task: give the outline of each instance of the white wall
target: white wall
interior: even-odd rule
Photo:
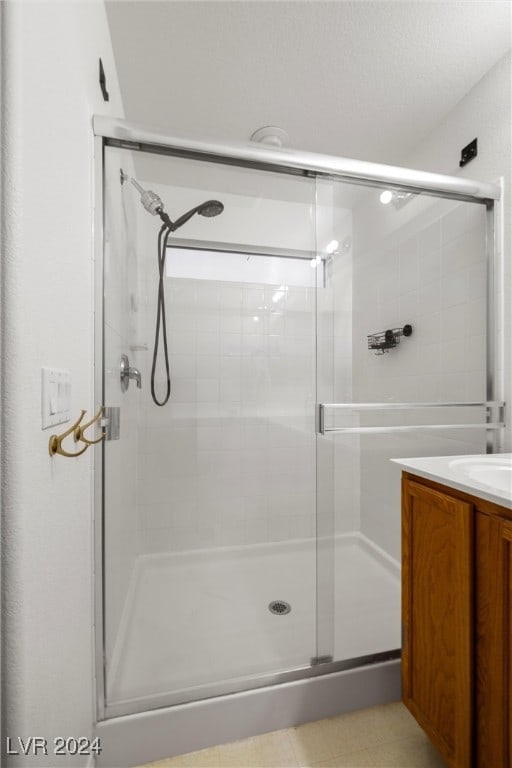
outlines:
[[[48,451],[49,430],[41,431],[40,400],[40,368],[47,365],[70,369],[72,377],[72,415],[86,407],[90,413],[99,405],[93,401],[93,142],[91,117],[94,112],[121,116],[122,108],[103,2],[68,3],[6,2],[2,4],[3,114],[2,171],[9,196],[3,201],[2,228],[4,257],[2,408],[3,433],[4,595],[4,667],[5,677],[4,736],[91,736],[93,717],[92,586],[92,468],[90,451],[78,459],[49,458]],[[7,765],[83,765],[88,758],[47,756],[11,758]],[[101,55],[107,76],[111,102],[104,104],[98,84],[98,60]]]

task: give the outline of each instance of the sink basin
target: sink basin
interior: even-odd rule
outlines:
[[[416,458],[393,459],[404,471],[461,491],[472,496],[487,500],[497,505],[512,509],[512,453],[495,454],[459,455]]]
[[[462,458],[454,460],[449,463],[449,467],[456,473],[460,473],[471,480],[481,485],[498,490],[504,491],[508,494],[512,494],[512,459],[500,457],[485,456],[481,458],[470,457],[466,459]]]

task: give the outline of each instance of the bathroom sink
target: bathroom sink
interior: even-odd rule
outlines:
[[[498,505],[512,509],[512,453],[486,454],[395,459],[391,460],[401,466],[405,471],[489,501]]]
[[[488,487],[507,492],[508,494],[512,493],[512,459],[500,457],[485,456],[480,458],[472,457],[455,459],[449,463],[450,469],[457,473],[460,473],[474,482]]]

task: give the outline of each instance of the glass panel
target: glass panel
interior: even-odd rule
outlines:
[[[107,704],[111,713],[140,710],[253,686],[256,677],[308,666],[316,655],[316,522],[315,517],[316,279],[323,279],[323,264],[311,266],[315,251],[315,182],[310,179],[106,148],[105,361],[106,375],[105,404],[121,406],[121,439],[105,444],[105,612]],[[164,283],[172,391],[168,405],[158,408],[151,399],[150,386],[157,293],[157,237],[161,221],[144,210],[134,187],[120,176],[121,170],[161,197],[172,220],[207,199],[221,199],[225,211],[214,219],[194,215],[178,232],[180,248],[170,248]],[[141,390],[133,379],[125,393],[120,390],[119,358],[125,352],[141,375]],[[166,391],[161,347],[155,382],[160,398]],[[274,601],[290,603],[291,613],[271,613],[268,605]],[[115,304],[120,319],[115,326],[111,320]]]
[[[486,206],[404,193],[390,193],[388,205],[381,202],[382,190],[325,180],[317,180],[317,238],[319,254],[334,250],[328,266],[324,307],[319,308],[318,364],[320,403],[465,402],[486,401]],[[486,429],[445,429],[440,430],[373,433],[332,431],[318,437],[318,520],[327,530],[331,513],[334,569],[333,617],[335,661],[389,652],[400,647],[400,469],[390,458],[486,453]],[[346,428],[485,423],[485,408],[440,408],[392,410],[325,408],[325,425],[330,428]],[[402,333],[406,324],[412,325],[412,335]]]
[[[417,430],[418,425],[485,423],[484,408],[352,409],[334,404],[486,401],[486,211],[483,205],[398,192],[382,195],[381,189],[108,148],[105,153],[104,403],[121,409],[121,434],[104,445],[104,615],[107,713],[114,715],[246,689],[313,664],[386,654],[400,646],[400,471],[390,458],[481,453],[486,451],[486,429]],[[130,177],[159,195],[173,221],[206,199],[221,199],[225,211],[214,218],[192,215],[170,239],[163,279],[172,391],[168,404],[160,408],[152,401],[150,388],[158,285],[157,239],[161,221],[144,210]],[[166,392],[161,346],[154,384],[160,397]],[[132,377],[121,387],[121,355],[128,355]],[[323,409],[324,433],[315,417],[317,403],[332,404]],[[359,431],[367,426],[388,430],[377,434]],[[416,428],[398,433],[394,427]]]
[[[120,637],[124,633],[127,619],[127,606],[133,598],[134,583],[133,576],[139,550],[139,526],[137,516],[138,436],[139,392],[134,385],[123,393],[120,386],[120,363],[122,354],[127,354],[132,365],[136,365],[138,334],[137,326],[138,276],[137,226],[138,222],[137,202],[119,182],[119,167],[132,171],[131,153],[119,151],[115,159],[107,151],[105,159],[104,211],[103,348],[103,404],[113,408],[122,408],[121,439],[108,441],[104,449],[106,464],[103,490],[105,515],[104,538],[106,552],[104,588],[105,636],[105,657],[108,661],[108,681],[110,686],[119,663],[120,653]]]

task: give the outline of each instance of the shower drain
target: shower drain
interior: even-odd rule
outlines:
[[[271,602],[268,607],[271,613],[279,615],[283,615],[288,614],[291,610],[290,604],[284,601],[280,600],[276,600]]]

